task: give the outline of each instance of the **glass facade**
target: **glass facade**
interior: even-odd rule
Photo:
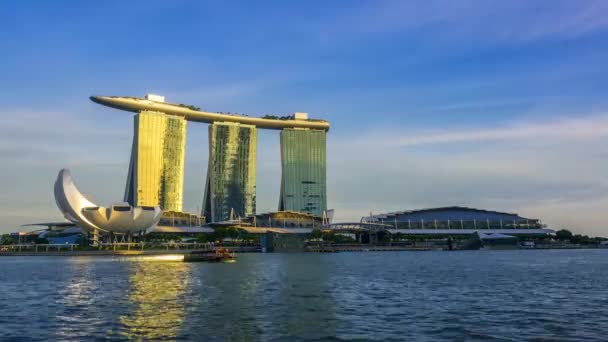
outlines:
[[[256,208],[256,162],[257,130],[255,126],[236,123],[216,122],[209,125],[209,160],[203,205],[203,214],[208,222],[216,222],[230,220],[232,211],[235,218],[255,214]]]
[[[159,205],[164,211],[182,211],[184,163],[186,135],[186,121],[183,117],[171,116],[162,113],[149,111],[143,111],[134,116],[134,133],[129,170],[124,200],[134,206],[154,206]]]
[[[282,130],[280,135],[282,171],[281,190],[279,205],[279,211],[287,210],[310,213],[321,217],[327,208],[326,189],[326,131],[306,129],[289,128]]]

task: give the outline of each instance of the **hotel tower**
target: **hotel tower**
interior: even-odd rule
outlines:
[[[280,130],[282,175],[280,181],[279,210],[303,212],[322,216],[327,209],[326,186],[326,135],[331,125],[327,121],[308,118],[308,113],[297,113],[283,117],[272,116],[256,117],[202,111],[198,108],[186,105],[166,103],[164,97],[156,95],[146,95],[145,99],[132,97],[92,96],[91,100],[102,105],[137,113],[134,118],[134,135],[125,196],[125,201],[135,206],[159,206],[165,211],[182,211],[184,162],[186,135],[186,125],[188,121],[209,123],[209,159],[203,199],[202,213],[207,222],[217,222],[256,214],[256,163],[257,129]]]
[[[256,160],[257,128],[251,125],[222,122],[215,122],[209,125],[209,158],[203,205],[203,214],[208,221],[214,222],[225,221],[232,218],[245,217],[256,213]]]

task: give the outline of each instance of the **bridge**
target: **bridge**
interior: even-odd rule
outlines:
[[[323,228],[325,230],[330,230],[336,232],[359,233],[364,232],[368,233],[370,232],[375,233],[388,230],[394,226],[386,224],[381,223],[349,222],[345,222],[343,223],[335,223],[324,225]]]

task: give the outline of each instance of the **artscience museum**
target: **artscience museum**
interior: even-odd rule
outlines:
[[[106,207],[95,204],[88,200],[78,189],[74,183],[69,169],[62,169],[58,175],[54,187],[54,194],[57,206],[67,220],[86,231],[93,233],[95,235],[100,232],[107,233],[129,234],[143,232],[157,224],[160,220],[163,212],[159,206],[132,206],[127,203],[119,203]]]

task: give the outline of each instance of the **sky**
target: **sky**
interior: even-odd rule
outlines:
[[[69,167],[79,188],[92,200],[105,205],[123,200],[132,134],[132,114],[91,103],[90,95],[142,96],[147,93],[164,94],[170,102],[193,104],[209,111],[234,112],[256,115],[308,112],[311,117],[327,119],[333,124],[328,136],[328,204],[338,221],[357,220],[370,213],[455,205],[505,211],[542,219],[549,227],[597,236],[608,235],[608,1],[551,0],[371,1],[7,1],[0,3],[0,233],[22,230],[21,224],[62,219],[53,199],[53,183],[60,169]],[[280,178],[279,132],[260,129],[258,139],[257,212],[277,210]],[[208,153],[206,124],[189,122],[185,171],[184,209],[195,212],[201,208]]]

